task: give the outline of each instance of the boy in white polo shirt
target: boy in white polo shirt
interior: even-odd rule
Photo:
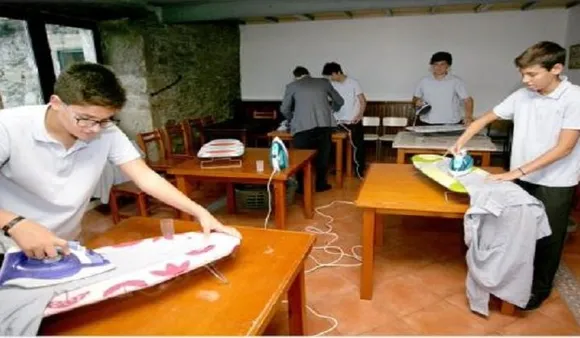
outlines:
[[[350,136],[355,148],[354,156],[356,172],[358,177],[362,177],[366,167],[366,163],[364,139],[364,129],[362,123],[363,114],[366,108],[366,99],[359,82],[355,79],[344,74],[340,65],[335,62],[330,62],[325,64],[322,71],[322,75],[329,78],[334,88],[345,101],[339,111],[334,113],[336,121],[350,131]]]
[[[432,55],[430,62],[432,74],[421,79],[416,87],[412,101],[415,106],[420,108],[425,102],[431,106],[431,110],[418,118],[422,124],[456,124],[462,121],[465,125],[469,125],[473,120],[473,113],[474,103],[472,98],[467,91],[464,82],[458,77],[449,73],[449,69],[452,64],[452,55],[447,52],[438,52]],[[462,105],[464,106],[465,116],[462,118]]]
[[[119,166],[122,172],[147,193],[167,204],[197,217],[205,231],[217,230],[240,236],[235,229],[224,226],[205,209],[191,200],[147,166],[128,138],[115,124],[114,116],[126,103],[125,92],[115,75],[103,65],[88,63],[80,63],[72,66],[60,75],[56,82],[48,105],[18,107],[0,111],[0,215],[1,243],[10,238],[31,258],[56,257],[59,246],[66,255],[68,251],[66,240],[76,239],[80,234],[80,224],[84,211],[97,184],[107,161]]]
[[[571,83],[561,74],[564,69],[566,57],[566,50],[554,42],[543,41],[531,46],[515,59],[515,63],[522,75],[522,82],[527,86],[514,92],[498,105],[471,124],[450,150],[455,153],[465,145],[468,140],[490,123],[498,119],[512,119],[514,123],[513,142],[511,158],[511,171],[497,175],[491,175],[489,179],[509,181],[513,180],[525,190],[543,202],[552,231],[552,235],[537,241],[534,262],[534,273],[531,297],[525,309],[530,310],[537,308],[549,296],[560,261],[568,224],[575,188],[578,182],[580,171],[580,148],[578,144],[580,133],[580,87]]]

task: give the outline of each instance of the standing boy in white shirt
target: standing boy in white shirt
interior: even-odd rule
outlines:
[[[366,98],[358,81],[344,74],[340,65],[335,62],[329,62],[324,65],[322,75],[329,78],[336,91],[341,95],[344,100],[344,104],[339,111],[334,113],[337,122],[347,128],[350,132],[350,136],[355,148],[354,155],[356,172],[358,177],[362,177],[366,167],[366,162],[364,143],[364,129],[362,123],[363,114],[366,108]]]
[[[424,124],[456,124],[462,121],[465,125],[469,125],[473,120],[473,113],[474,103],[472,97],[468,94],[464,82],[458,77],[449,73],[449,69],[452,64],[452,55],[447,52],[438,52],[433,54],[430,60],[432,74],[425,77],[420,80],[416,88],[412,101],[415,106],[420,108],[425,102],[431,106],[431,110],[426,114],[419,117],[420,121]],[[461,104],[464,106],[465,116],[462,118]]]
[[[515,59],[515,63],[522,76],[522,82],[527,86],[514,92],[502,102],[473,123],[456,142],[451,151],[455,153],[465,145],[469,139],[489,124],[498,119],[512,119],[514,123],[513,142],[511,158],[511,170],[505,174],[491,175],[489,179],[509,181],[513,180],[525,190],[543,202],[550,225],[553,234],[537,241],[534,262],[534,274],[532,288],[532,295],[525,310],[537,309],[551,292],[555,275],[559,265],[564,244],[572,202],[580,171],[580,148],[578,144],[580,133],[580,87],[571,83],[561,74],[564,69],[566,57],[566,50],[554,42],[543,41],[531,46]]]

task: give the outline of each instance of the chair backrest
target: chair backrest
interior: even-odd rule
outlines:
[[[209,115],[201,118],[202,127],[203,126],[207,126],[215,123],[215,117],[211,115]]]
[[[255,119],[259,119],[276,120],[277,118],[277,111],[275,110],[271,111],[267,111],[263,112],[257,111],[253,111],[253,118]]]
[[[408,124],[408,119],[405,117],[383,117],[382,122],[383,126],[386,127],[406,127]]]
[[[188,124],[185,123],[175,124],[176,125],[167,126],[161,130],[166,151],[167,158],[192,157],[193,155],[191,148],[191,130]]]
[[[372,116],[364,116],[362,122],[363,126],[366,127],[376,127],[380,126],[380,117]]]
[[[205,139],[204,128],[203,122],[201,118],[197,118],[193,119],[186,119],[181,123],[188,124],[190,132],[190,136],[192,143],[191,150],[199,149],[205,143]]]
[[[167,155],[163,140],[163,137],[159,129],[154,130],[149,132],[139,133],[137,136],[137,142],[139,146],[145,155],[146,162],[150,161],[154,158],[161,159],[167,158]],[[150,147],[152,145],[155,147]],[[157,156],[150,156],[155,155]]]

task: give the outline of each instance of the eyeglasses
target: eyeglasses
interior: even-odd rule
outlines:
[[[112,118],[104,120],[96,120],[88,118],[79,117],[79,114],[71,110],[68,104],[64,103],[66,109],[73,117],[76,121],[78,126],[82,128],[91,128],[97,125],[99,125],[101,129],[112,127],[113,125],[117,125],[120,121],[117,119]]]
[[[98,125],[103,129],[111,127],[118,124],[120,121],[116,119],[99,120],[95,120],[86,118],[80,118],[75,116],[74,118],[77,122],[77,126],[84,128],[91,128],[97,125]]]

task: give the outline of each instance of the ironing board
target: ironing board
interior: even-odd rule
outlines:
[[[463,184],[446,169],[449,167],[450,158],[439,155],[431,154],[420,154],[412,156],[411,160],[413,165],[422,173],[436,182],[453,192],[466,194],[467,191]],[[471,173],[487,176],[489,173],[477,167],[473,167]]]
[[[122,296],[136,291],[146,289],[217,261],[230,255],[240,244],[240,239],[220,233],[212,233],[207,240],[201,232],[188,232],[168,237],[157,237],[122,243],[93,250],[106,258],[114,255],[151,256],[151,252],[158,252],[160,258],[146,265],[114,274],[114,270],[105,278],[99,278],[95,283],[83,286],[75,290],[59,294],[53,297],[44,312],[43,317],[47,317],[88,305],[100,302],[110,298]]]

